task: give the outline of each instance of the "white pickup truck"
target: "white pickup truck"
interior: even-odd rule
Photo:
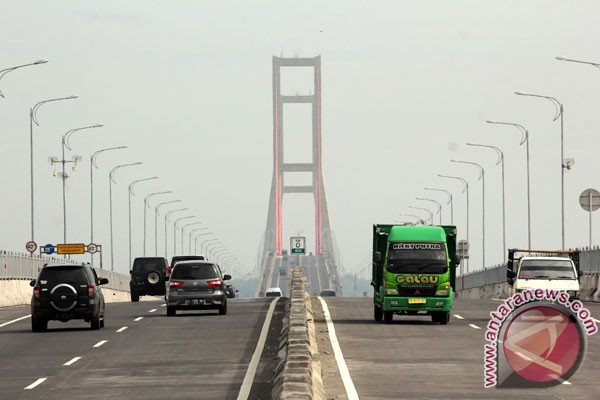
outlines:
[[[513,294],[529,289],[548,289],[559,290],[568,292],[570,298],[578,298],[580,289],[579,280],[579,253],[576,251],[557,251],[535,250],[510,249],[508,258],[507,281],[512,287]],[[528,253],[518,258],[515,253]]]

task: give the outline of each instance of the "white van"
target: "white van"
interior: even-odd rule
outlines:
[[[570,298],[578,298],[580,288],[576,266],[572,259],[567,257],[530,257],[524,256],[519,259],[512,284],[513,288],[513,294],[529,289],[534,290],[539,288],[559,290],[568,292]]]
[[[272,288],[267,288],[265,292],[265,297],[282,297],[282,290],[278,287],[274,287]]]

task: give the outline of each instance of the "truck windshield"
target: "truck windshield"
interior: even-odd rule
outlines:
[[[392,273],[418,273],[441,274],[447,272],[447,260],[445,246],[443,243],[405,243],[391,243],[389,248],[388,257],[388,271]]]
[[[570,260],[523,260],[519,272],[518,278],[525,279],[576,279],[574,268]]]

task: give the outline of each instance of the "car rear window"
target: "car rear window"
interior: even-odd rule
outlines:
[[[40,273],[39,280],[40,284],[44,284],[48,283],[51,284],[61,282],[71,283],[74,282],[87,282],[88,278],[85,269],[80,266],[63,266],[57,267],[44,268]]]
[[[165,264],[163,260],[135,260],[134,263],[133,270],[136,272],[144,272],[157,271],[161,271],[165,269]]]
[[[172,279],[207,279],[216,278],[219,277],[213,264],[198,263],[200,264],[177,263],[173,270],[172,275]]]

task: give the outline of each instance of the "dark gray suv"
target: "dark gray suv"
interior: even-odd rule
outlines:
[[[92,329],[97,330],[104,326],[105,302],[100,286],[108,283],[108,279],[98,277],[95,270],[87,263],[76,265],[45,265],[41,270],[37,279],[32,280],[33,294],[31,302],[31,317],[32,331],[37,332],[45,331],[49,320],[59,320],[63,322],[73,319],[82,319],[90,324]]]
[[[224,281],[232,279],[230,275],[222,275],[220,268],[217,264],[204,260],[178,261],[173,267],[169,278],[169,283],[166,294],[167,306],[167,316],[174,316],[177,310],[194,310],[217,309],[220,315],[227,314],[227,295]]]

